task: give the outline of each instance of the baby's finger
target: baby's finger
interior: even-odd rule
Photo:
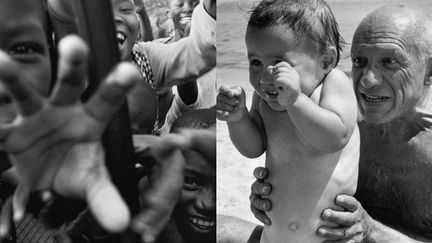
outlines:
[[[91,98],[85,105],[86,111],[96,119],[101,122],[108,123],[110,119],[121,106],[125,100],[127,92],[140,80],[140,76],[138,70],[131,64],[125,63],[121,63],[112,71],[106,79],[101,86]]]
[[[217,102],[221,102],[234,106],[238,104],[239,103],[239,99],[236,97],[229,97],[225,95],[218,95],[217,98]]]
[[[78,101],[86,85],[85,81],[87,76],[87,65],[88,49],[83,40],[76,36],[71,35],[62,39],[59,44],[59,65],[57,82],[54,88],[52,96],[52,103],[58,105],[64,105],[71,104]]]
[[[219,94],[222,94],[227,96],[228,97],[232,98],[236,96],[237,92],[236,92],[234,87],[229,87],[225,85],[221,85],[219,88]]]
[[[229,118],[231,114],[230,112],[221,110],[216,110],[217,119],[225,121],[223,120],[225,120]]]
[[[0,217],[0,241],[6,237],[10,231],[11,230],[12,218],[12,199],[10,196],[6,201],[1,210]]]
[[[27,203],[30,196],[30,192],[31,192],[30,188],[25,185],[21,183],[22,184],[19,184],[14,193],[13,198],[13,219],[16,223],[17,222],[21,220],[25,213]]]
[[[19,75],[23,72],[19,68],[17,64],[5,53],[0,51],[0,80],[5,86],[13,97],[17,103],[21,114],[24,116],[29,116],[40,110],[43,104],[43,100],[41,96],[37,93],[37,89],[32,86],[31,82],[27,82],[22,79],[24,79],[23,75]],[[27,78],[34,78],[32,77],[24,77]]]
[[[229,104],[226,103],[222,101],[218,101],[216,105],[216,109],[219,110],[223,111],[232,112],[236,110],[237,108],[236,106]]]

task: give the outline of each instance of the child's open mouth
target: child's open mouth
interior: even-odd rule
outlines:
[[[126,36],[125,34],[121,32],[117,32],[116,34],[116,38],[118,42],[118,46],[120,50],[123,46],[126,40]]]
[[[191,17],[189,14],[188,16],[184,16],[180,18],[179,22],[181,23],[179,24],[185,24],[191,21]]]
[[[209,231],[214,230],[215,226],[215,221],[208,218],[198,217],[194,216],[190,216],[192,217],[189,217],[189,220],[194,227],[203,231]]]

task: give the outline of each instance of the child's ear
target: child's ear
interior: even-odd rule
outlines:
[[[170,9],[166,9],[165,11],[166,15],[168,18],[168,19],[172,19],[172,14]]]
[[[322,55],[321,61],[322,67],[326,72],[329,71],[335,67],[337,62],[337,51],[335,47],[331,46],[326,48]]]
[[[424,81],[424,86],[430,86],[432,83],[432,58],[427,58],[426,63],[426,71]]]

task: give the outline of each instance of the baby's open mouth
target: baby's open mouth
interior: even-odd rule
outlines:
[[[6,95],[0,95],[0,105],[6,105],[11,103],[12,101],[11,97]]]
[[[122,48],[124,43],[125,43],[126,38],[125,34],[121,32],[117,32],[116,34],[116,38],[118,42],[118,46],[120,50]]]
[[[209,231],[214,229],[215,227],[215,221],[208,218],[198,217],[194,216],[190,216],[192,217],[189,217],[189,221],[190,221],[192,225],[199,229],[206,231]]]
[[[369,102],[376,103],[385,101],[391,97],[384,96],[381,96],[367,95],[363,93],[361,93],[362,98],[366,101]]]

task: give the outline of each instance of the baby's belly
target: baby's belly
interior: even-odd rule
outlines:
[[[294,159],[293,156],[287,157],[285,161],[267,156],[266,166],[269,170],[270,176],[268,180],[273,186],[272,194],[269,197],[272,202],[272,209],[268,214],[272,223],[270,227],[265,227],[261,241],[266,243],[281,242],[303,242],[307,243],[322,242],[324,238],[319,238],[315,234],[318,227],[324,223],[320,220],[321,212],[327,208],[339,209],[333,202],[336,195],[343,193],[352,195],[355,191],[356,185],[356,170],[352,169],[353,175],[348,175],[350,171],[341,172],[345,167],[337,162],[340,156],[340,153],[315,156],[311,156],[308,160],[298,158],[308,158],[308,156],[300,156]]]

